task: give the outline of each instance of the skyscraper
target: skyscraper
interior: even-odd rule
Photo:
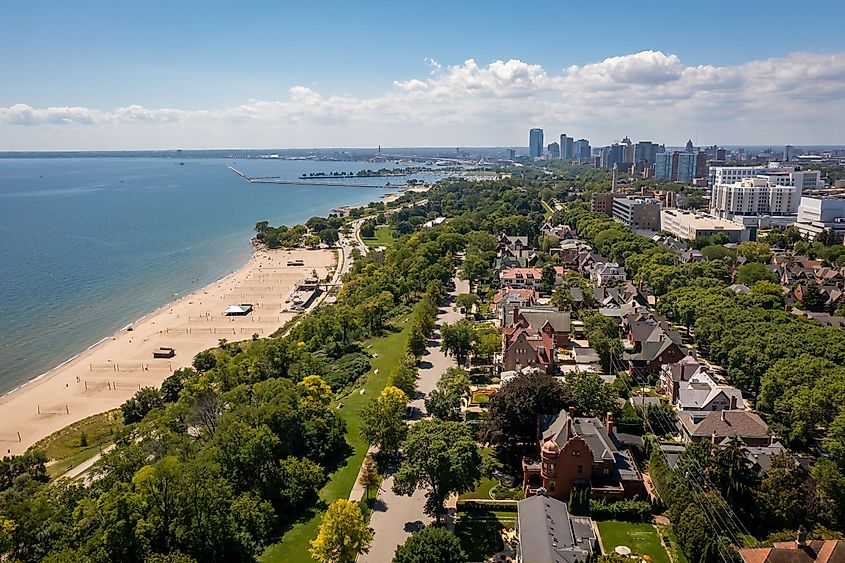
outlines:
[[[662,152],[655,155],[655,173],[654,177],[659,180],[672,180],[672,154],[670,153]]]
[[[783,159],[785,162],[789,162],[793,160],[794,160],[794,147],[791,145],[786,145],[784,148],[783,155]]]
[[[542,158],[544,146],[544,136],[543,129],[537,128],[531,128],[529,135],[529,158]]]
[[[692,153],[694,149],[694,146],[691,140],[688,140],[686,144],[685,151],[685,152],[690,153]]]
[[[565,133],[560,135],[560,143],[561,159],[566,160],[573,160],[577,158],[574,147],[574,138],[567,136]]]
[[[612,170],[614,166],[621,167],[624,156],[624,145],[615,143],[609,147],[605,147],[602,151],[602,167],[607,170]]]
[[[573,158],[580,164],[583,163],[589,163],[591,158],[591,148],[588,140],[584,139],[580,139],[575,141],[573,146],[574,152]]]
[[[559,159],[561,156],[560,147],[557,142],[551,142],[547,147],[547,153],[550,159]]]

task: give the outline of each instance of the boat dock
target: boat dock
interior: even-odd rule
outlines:
[[[279,177],[266,176],[264,177],[250,177],[243,172],[229,165],[228,169],[240,176],[248,182],[252,184],[270,184],[293,185],[330,186],[352,187],[373,188],[393,190],[397,189],[406,188],[408,184],[368,184],[353,182],[341,182],[326,180],[325,178],[303,179],[283,179]]]

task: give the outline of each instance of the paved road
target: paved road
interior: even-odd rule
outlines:
[[[418,489],[412,497],[395,495],[392,490],[393,476],[390,474],[385,477],[369,523],[375,532],[374,539],[369,553],[359,557],[357,561],[377,563],[391,561],[396,548],[415,530],[421,526],[428,524],[433,520],[423,513],[426,492]],[[448,368],[456,365],[454,359],[440,351],[440,341],[431,341],[422,360],[419,372],[418,389],[410,405],[419,410],[420,416],[427,416],[424,404],[425,396],[434,389],[439,378]],[[467,282],[455,279],[455,290],[449,296],[445,305],[441,308],[437,318],[437,323],[453,323],[464,317],[452,308],[453,296],[470,291]]]

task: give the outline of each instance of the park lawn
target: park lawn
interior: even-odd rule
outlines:
[[[393,244],[394,240],[391,227],[387,225],[378,225],[375,229],[375,237],[360,237],[366,246],[373,247],[383,246],[388,247]]]
[[[546,220],[550,219],[554,212],[554,210],[545,200],[541,200],[541,202],[545,210],[544,213],[544,217]]]
[[[50,477],[54,478],[62,475],[70,469],[91,458],[97,454],[114,440],[114,431],[123,426],[123,418],[119,409],[103,412],[76,422],[44,438],[29,448],[31,449],[42,449],[47,456],[49,463],[47,470]],[[88,445],[82,445],[81,439],[84,434]]]
[[[608,553],[612,552],[617,546],[623,545],[628,547],[635,553],[639,555],[648,555],[653,563],[671,563],[668,554],[661,544],[657,530],[649,523],[635,523],[610,520],[597,522],[604,550]]]
[[[411,326],[407,321],[407,317],[403,316],[402,320],[393,325],[400,330],[364,343],[365,346],[372,345],[367,351],[378,356],[371,360],[372,367],[364,385],[365,392],[362,396],[357,387],[349,395],[335,399],[345,405],[337,413],[346,422],[347,430],[346,440],[354,451],[343,466],[330,475],[329,480],[319,493],[320,500],[328,504],[339,498],[348,498],[357,478],[359,470],[369,446],[360,434],[361,423],[360,416],[361,411],[372,398],[378,395],[386,385],[388,375],[404,355]],[[296,523],[283,536],[279,542],[268,547],[258,560],[262,563],[302,562],[307,563],[313,562],[308,552],[310,540],[316,537],[323,511],[319,510],[310,519]],[[374,373],[375,368],[379,368],[379,374]]]
[[[517,516],[517,511],[509,511],[478,509],[461,510],[456,516],[455,533],[461,543],[462,548],[467,553],[469,561],[485,561],[489,559],[503,548],[500,532],[504,528],[514,528]]]

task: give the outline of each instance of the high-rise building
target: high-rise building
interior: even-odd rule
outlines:
[[[512,148],[510,149],[508,149],[508,159],[510,160],[514,160],[516,156],[516,150]]]
[[[824,197],[802,197],[798,208],[797,221],[795,225],[803,236],[812,240],[819,234],[826,231],[833,233],[836,243],[841,244],[845,236],[845,199]]]
[[[821,184],[820,171],[801,171],[791,167],[770,167],[713,167],[709,176],[713,178],[710,208],[712,214],[727,219],[735,219],[739,217],[788,216],[797,214],[803,188],[815,188]]]
[[[591,158],[591,148],[588,140],[584,139],[580,139],[575,141],[573,146],[574,150],[574,159],[579,163],[586,163],[590,162]]]
[[[625,136],[620,144],[622,145],[623,151],[622,162],[628,164],[634,163],[634,146],[631,141],[629,137]]]
[[[561,159],[569,161],[576,159],[574,147],[574,138],[567,136],[565,133],[560,135],[560,143]]]
[[[672,180],[672,154],[670,153],[663,152],[655,154],[655,168],[654,177],[659,180]]]
[[[785,145],[783,153],[783,159],[786,163],[794,160],[795,156],[794,152],[794,147],[791,145]]]
[[[690,152],[686,152],[682,153],[674,153],[677,157],[678,164],[677,169],[677,174],[673,179],[679,183],[687,184],[691,183],[696,174],[696,164],[697,154]]]
[[[694,146],[691,140],[688,140],[685,147],[685,152],[690,153],[692,153],[694,149]]]
[[[702,151],[696,151],[696,157],[695,178],[706,178],[708,174],[708,169],[707,164],[708,162],[707,153]]]
[[[533,159],[536,158],[540,158],[543,156],[544,142],[544,138],[543,129],[539,128],[531,128],[529,135],[529,157]]]
[[[649,167],[654,166],[659,146],[657,144],[650,141],[639,141],[634,147],[634,157],[633,164],[647,164]]]
[[[561,153],[559,144],[557,142],[553,142],[547,145],[547,154],[550,159],[557,159],[561,158]]]
[[[624,146],[616,143],[615,143],[610,146],[602,149],[602,168],[609,170],[613,169],[614,165],[618,168],[622,166],[624,155]]]

